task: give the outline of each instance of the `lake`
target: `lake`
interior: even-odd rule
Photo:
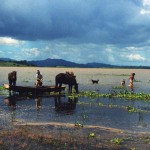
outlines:
[[[0,96],[0,124],[4,126],[9,125],[13,122],[22,123],[26,123],[30,122],[35,123],[46,123],[50,122],[63,123],[70,123],[74,124],[78,122],[84,125],[102,126],[121,129],[126,130],[140,132],[150,132],[150,102],[146,102],[141,100],[129,100],[114,98],[90,98],[80,97],[70,100],[68,96],[59,96],[39,97],[33,98],[25,97],[27,98],[17,97],[9,97],[6,92]],[[135,79],[133,91],[137,93],[140,92],[149,93],[150,80],[149,77],[149,70],[145,69],[106,69],[72,68],[42,68],[36,67],[28,68],[24,68],[0,67],[0,84],[8,83],[7,76],[8,72],[15,70],[17,71],[18,78],[17,81],[17,85],[35,85],[35,74],[37,69],[39,69],[43,75],[44,81],[44,85],[55,85],[55,76],[61,72],[72,71],[75,73],[77,80],[79,84],[79,91],[96,91],[100,93],[111,93],[114,89],[114,87],[120,86],[121,81],[125,79],[126,83],[126,87],[128,91],[132,90],[128,87],[129,81],[129,76],[131,72],[135,72]],[[130,112],[125,108],[129,106],[141,110],[136,112]],[[91,79],[99,80],[99,84],[92,84]]]

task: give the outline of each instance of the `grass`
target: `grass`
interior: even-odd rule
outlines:
[[[3,67],[26,67],[27,65],[20,64],[12,62],[0,62],[0,66]]]
[[[73,98],[77,97],[81,97],[96,98],[101,98],[99,97],[108,98],[122,98],[128,100],[139,100],[150,101],[150,94],[142,93],[143,92],[138,93],[130,92],[126,90],[121,91],[123,90],[119,91],[113,91],[110,93],[105,93],[107,94],[101,93],[99,93],[95,91],[82,91],[78,94],[69,94],[68,96],[73,99]]]
[[[115,138],[110,141],[110,142],[117,145],[121,145],[123,141],[124,140],[119,138]]]
[[[0,86],[0,91],[2,91],[6,89],[2,86]]]
[[[24,80],[21,82],[27,83],[30,81],[28,80]]]
[[[105,74],[99,73],[95,75],[106,76],[128,76],[129,77],[131,75],[127,74]]]
[[[89,133],[88,136],[88,138],[92,138],[95,137],[95,133]]]
[[[45,150],[52,149],[78,149],[90,149],[88,150],[105,148],[108,149],[115,148],[117,146],[113,146],[110,144],[104,145],[100,139],[96,138],[95,133],[92,132],[88,134],[88,138],[87,139],[87,134],[83,135],[81,135],[83,128],[78,129],[76,128],[69,129],[60,127],[60,129],[56,131],[58,133],[54,133],[51,131],[44,134],[42,134],[38,131],[42,129],[40,129],[37,127],[32,128],[27,126],[23,126],[25,127],[20,127],[15,129],[12,131],[1,131],[0,134],[0,148],[5,150],[9,149],[13,149],[17,150],[22,149],[36,149],[40,150],[45,149]],[[100,142],[97,142],[97,140],[100,140]]]

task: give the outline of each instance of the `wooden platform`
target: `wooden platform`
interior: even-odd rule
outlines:
[[[47,92],[59,92],[60,90],[60,88],[56,88],[55,86],[44,86],[40,87],[32,86],[17,86],[19,85],[15,86],[9,86],[9,84],[4,84],[4,86],[3,84],[4,88],[10,91],[16,92],[20,94],[25,94],[23,93],[27,94],[31,93],[35,95],[40,94]],[[61,91],[65,90],[65,86],[62,86],[61,89]]]

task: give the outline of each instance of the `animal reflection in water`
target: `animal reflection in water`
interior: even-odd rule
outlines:
[[[11,96],[6,98],[5,97],[4,102],[7,106],[8,105],[9,108],[13,110],[17,109],[16,108],[16,96]]]
[[[71,100],[68,96],[68,101],[64,102],[62,102],[61,97],[62,96],[56,96],[54,97],[55,105],[55,111],[59,113],[66,114],[68,115],[73,114],[74,111],[76,107],[76,103],[78,102],[78,98],[74,98],[72,99],[71,97]]]

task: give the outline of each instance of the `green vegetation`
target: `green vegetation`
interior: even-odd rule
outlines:
[[[106,93],[106,94],[95,92],[97,91],[82,91],[78,94],[72,93],[74,94],[68,95],[68,96],[73,99],[73,98],[77,97],[81,97],[96,98],[102,97],[105,98],[122,98],[128,100],[126,99],[131,100],[141,100],[150,101],[150,94],[142,93],[143,92],[138,93],[130,92],[126,90],[122,90],[124,91],[112,91],[112,93]]]
[[[27,83],[30,81],[26,80],[21,81]]]
[[[121,145],[121,144],[123,141],[124,140],[119,138],[115,138],[111,140],[110,141],[110,142],[116,144],[117,145]]]
[[[28,67],[26,66],[30,67],[28,66],[34,66],[32,65],[27,63],[27,61],[0,61],[0,66],[3,67]]]
[[[93,133],[89,133],[88,136],[89,138],[93,137],[91,138],[95,137],[95,134]]]
[[[132,112],[137,112],[139,110],[134,107],[128,106],[124,108],[128,109],[127,110],[127,111]]]
[[[75,126],[79,127],[83,127],[83,124],[78,122],[77,120],[75,123]]]
[[[99,73],[95,75],[106,76],[131,76],[128,74],[105,74]]]
[[[140,82],[142,81],[138,80],[134,79],[134,82]]]
[[[6,89],[2,86],[0,86],[0,91],[2,91]]]

